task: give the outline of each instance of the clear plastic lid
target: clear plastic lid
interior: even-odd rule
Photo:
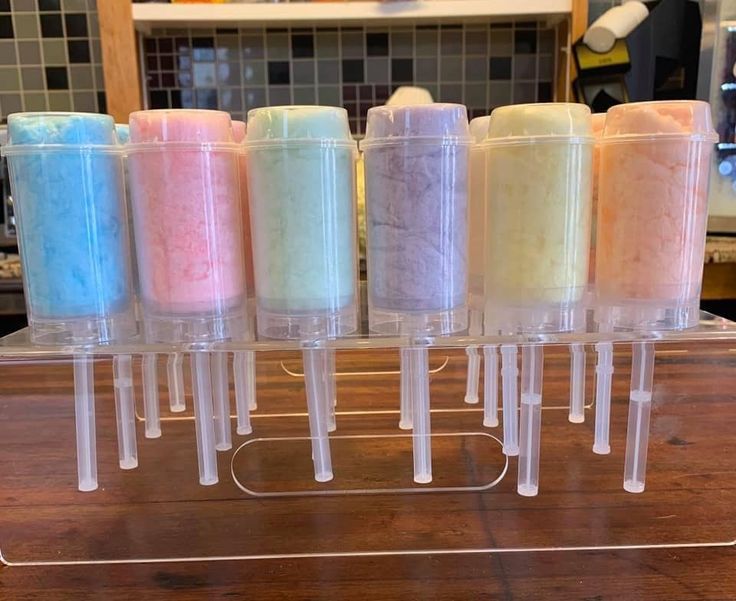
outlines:
[[[212,143],[233,143],[233,136],[230,114],[222,111],[191,109],[165,109],[138,111],[131,113],[129,120],[130,124],[130,141],[134,144],[169,142]]]
[[[369,109],[367,116],[366,134],[360,146],[365,149],[379,144],[421,139],[460,143],[472,143],[467,116],[467,111],[465,105],[437,103],[399,106],[380,106]]]
[[[538,139],[579,138],[584,140],[592,137],[591,111],[588,106],[576,103],[535,103],[504,106],[496,109],[491,112],[486,141],[491,143],[517,141],[530,141]]]
[[[490,116],[483,116],[471,120],[469,125],[470,129],[470,133],[476,143],[482,142],[487,136],[490,119]]]
[[[612,107],[607,113],[603,135],[605,140],[657,136],[692,136],[707,141],[718,142],[718,137],[713,127],[709,103],[699,101],[683,100],[685,101],[657,101],[622,104]]]
[[[112,116],[90,113],[57,112],[32,112],[28,113],[13,113],[8,118],[8,146],[51,145],[115,145],[114,122]]]
[[[248,112],[248,126],[245,139],[247,145],[282,142],[320,142],[329,141],[333,143],[343,142],[352,146],[354,142],[350,132],[346,109],[335,107],[308,105],[310,106],[278,106],[253,109]]]

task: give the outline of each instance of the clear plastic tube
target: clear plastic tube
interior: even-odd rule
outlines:
[[[199,474],[199,481],[201,485],[212,485],[218,483],[217,455],[215,443],[215,435],[212,399],[212,385],[210,369],[210,353],[196,352],[191,355],[192,381],[193,398]]]
[[[179,353],[170,353],[167,359],[167,373],[170,411],[176,413],[182,412],[186,411],[184,380],[183,369],[183,354]]]
[[[228,355],[224,351],[211,354],[211,369],[213,405],[215,433],[215,446],[218,451],[226,451],[232,448],[229,390]]]
[[[312,447],[312,457],[314,465],[315,480],[319,482],[326,482],[332,480],[333,476],[328,431],[328,425],[324,389],[324,368],[325,364],[324,349],[304,349],[303,354],[304,369],[310,432]]]
[[[596,374],[595,426],[593,451],[597,454],[609,454],[611,449],[609,441],[610,429],[611,389],[613,370],[613,344],[603,342],[595,345],[597,355]]]
[[[523,496],[534,496],[538,494],[539,478],[539,462],[541,430],[543,362],[543,347],[540,345],[522,346],[521,402],[517,492]]]
[[[408,349],[402,348],[400,351],[400,415],[399,428],[403,430],[412,430],[412,381],[410,368],[411,357]]]
[[[477,346],[471,345],[466,348],[466,354],[468,358],[468,365],[465,400],[466,404],[477,404],[479,401],[478,388],[479,390],[480,368],[481,359]]]
[[[496,427],[499,425],[498,412],[498,358],[497,347],[492,345],[487,345],[483,347],[484,359],[484,412],[483,425],[486,427]]]
[[[113,376],[119,458],[119,465],[121,469],[133,469],[138,466],[135,418],[135,403],[132,370],[132,357],[128,355],[114,355],[113,360]]]
[[[142,373],[144,402],[145,438],[158,438],[161,436],[157,365],[157,355],[154,353],[144,353],[142,360]]]
[[[8,144],[3,146],[3,153],[7,156],[23,271],[23,281],[31,339],[38,344],[98,344],[130,339],[136,332],[128,223],[125,199],[123,153],[117,144],[112,116],[88,113],[33,112],[12,114],[8,118]]]
[[[78,481],[78,489],[83,492],[93,491],[98,488],[97,473],[96,442],[95,409],[94,378],[93,361],[91,357],[77,354],[74,358],[75,415]]]
[[[712,127],[710,105],[699,101],[656,101],[622,104],[611,108],[607,113],[602,137],[599,142],[598,220],[597,224],[595,286],[598,311],[617,328],[640,330],[680,329],[695,326],[698,322],[708,211],[708,187],[711,159],[718,136]]]
[[[336,393],[335,362],[335,351],[331,349],[327,349],[324,354],[325,364],[323,373],[325,381],[324,393],[328,423],[328,431],[332,432],[336,431],[336,406],[337,402]]]
[[[240,435],[246,435],[252,433],[252,427],[250,417],[251,405],[255,405],[255,401],[250,399],[255,399],[256,393],[255,351],[241,351],[234,354],[233,363],[237,421],[237,433]]]
[[[407,350],[410,357],[410,370],[413,424],[413,436],[414,482],[422,484],[430,483],[432,479],[431,428],[429,389],[429,379],[428,352],[426,348],[412,348]]]
[[[585,418],[584,414],[585,396],[585,375],[586,357],[584,344],[578,343],[570,344],[571,358],[570,399],[570,404],[568,420],[572,423],[583,423]]]
[[[646,469],[650,418],[653,387],[653,378],[655,354],[653,344],[645,342],[633,343],[632,367],[625,461],[624,480],[624,490],[633,493],[641,493],[645,490]]]
[[[508,456],[515,456],[519,454],[518,437],[518,382],[517,347],[513,345],[501,345],[502,369],[501,368],[502,381],[503,427],[503,452]]]

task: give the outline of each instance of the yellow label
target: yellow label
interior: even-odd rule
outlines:
[[[610,66],[620,65],[629,63],[629,53],[624,39],[618,39],[610,51],[606,53],[598,53],[593,51],[584,44],[580,44],[575,47],[579,65],[582,70],[593,69]]]

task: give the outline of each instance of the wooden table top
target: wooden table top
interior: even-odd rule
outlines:
[[[207,599],[222,598],[271,600],[351,599],[648,600],[736,600],[736,461],[732,442],[736,411],[736,353],[725,343],[658,346],[647,492],[634,496],[620,491],[629,358],[626,347],[617,349],[612,421],[612,456],[592,456],[593,409],[587,409],[585,425],[566,423],[568,360],[565,348],[545,351],[544,415],[540,495],[525,500],[515,494],[515,459],[499,485],[485,492],[254,499],[197,487],[190,423],[168,422],[164,359],[160,360],[163,438],[145,441],[139,428],[139,469],[125,473],[117,471],[109,361],[96,364],[100,491],[83,495],[74,490],[74,470],[64,453],[73,455],[71,370],[68,364],[0,364],[0,456],[4,457],[0,486],[0,549],[7,561],[93,559],[126,559],[140,545],[139,557],[173,557],[178,545],[211,557],[220,547],[181,520],[171,490],[152,478],[163,470],[181,481],[180,497],[189,495],[216,538],[229,531],[216,520],[218,512],[243,511],[243,524],[256,515],[269,523],[262,533],[249,526],[257,549],[300,552],[339,552],[334,556],[235,560],[223,558],[197,561],[76,565],[11,566],[0,569],[0,599]],[[259,408],[252,419],[258,436],[305,435],[303,382],[283,370],[299,370],[299,355],[264,353],[258,357]],[[338,435],[391,431],[396,418],[398,375],[339,376]],[[432,351],[430,367],[447,366],[432,375],[433,432],[481,430],[479,408],[463,405],[466,358],[462,350]],[[396,354],[360,351],[338,354],[337,372],[394,371],[398,364]],[[150,540],[135,524],[137,510],[181,525],[169,541]],[[269,480],[264,475],[263,486],[306,488],[310,478]],[[442,473],[444,451],[439,444],[434,462],[437,483],[460,476]],[[366,461],[380,461],[387,447],[366,447]],[[592,397],[594,353],[588,350],[588,398]],[[93,516],[87,533],[74,522],[76,515]],[[349,470],[350,460],[336,455],[336,473]],[[221,485],[230,485],[225,456],[220,464]],[[313,537],[326,528],[335,539],[323,544]],[[369,466],[346,478],[375,477]],[[244,525],[231,521],[233,536],[244,536]],[[309,464],[308,457],[286,467],[298,470]],[[221,548],[224,557],[241,548],[233,544]],[[333,455],[340,454],[340,439],[334,438]],[[277,454],[270,461],[288,463]]]

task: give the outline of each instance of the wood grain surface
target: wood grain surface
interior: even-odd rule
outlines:
[[[230,457],[247,439],[307,435],[303,380],[286,372],[301,369],[299,354],[258,354],[258,409],[253,416],[254,434],[246,439],[233,434],[234,450],[219,454],[220,483],[213,487],[198,486],[192,421],[168,413],[164,357],[159,357],[163,438],[146,441],[139,423],[139,468],[126,472],[118,470],[109,360],[96,362],[99,490],[85,495],[76,491],[70,364],[56,361],[0,363],[0,547],[7,562],[200,558],[195,561],[133,564],[13,566],[0,569],[0,599],[411,599],[736,600],[736,461],[732,431],[736,416],[736,354],[727,342],[658,346],[647,491],[635,496],[622,491],[629,348],[616,347],[610,456],[596,456],[591,452],[594,409],[588,407],[584,425],[567,422],[568,356],[565,348],[546,349],[540,496],[527,500],[516,495],[516,459],[500,483],[487,491],[259,498],[238,490],[230,472]],[[410,446],[397,438],[398,353],[369,351],[340,351],[337,362],[338,376],[338,430],[332,442],[336,478],[326,488],[412,484]],[[447,366],[432,375],[433,432],[500,433],[481,427],[481,407],[464,404],[466,358],[463,350],[432,350],[431,367]],[[306,491],[320,487],[311,482],[309,448],[257,441],[236,451],[247,456],[235,471],[237,478],[271,490]],[[453,445],[435,440],[434,486],[486,481],[505,460],[494,448],[452,436]],[[588,348],[588,399],[592,398],[594,353]],[[361,445],[346,437],[370,434],[387,436]],[[264,559],[227,560],[226,556],[282,554]]]

